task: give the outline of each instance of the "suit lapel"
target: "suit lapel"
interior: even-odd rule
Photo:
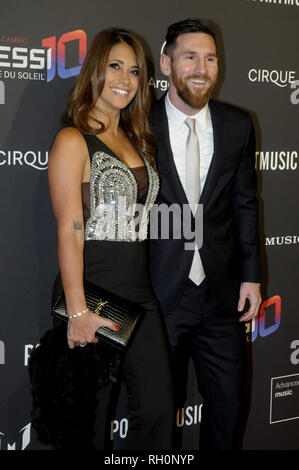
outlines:
[[[158,139],[158,168],[161,173],[161,177],[165,177],[164,181],[168,183],[168,188],[165,187],[165,191],[167,190],[170,199],[182,205],[188,203],[187,197],[179,177],[174,160],[170,142],[169,133],[168,121],[165,108],[165,99],[164,97],[155,103],[154,126]]]
[[[208,204],[211,193],[215,191],[215,187],[221,172],[222,167],[227,157],[227,147],[229,139],[228,136],[228,123],[220,108],[219,103],[214,100],[210,100],[209,105],[213,130],[214,151],[203,190],[200,197],[200,204]]]

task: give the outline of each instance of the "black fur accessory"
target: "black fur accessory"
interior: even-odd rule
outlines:
[[[32,351],[29,361],[29,375],[31,384],[32,402],[31,422],[39,440],[45,444],[50,444],[56,449],[92,449],[92,439],[93,439],[97,391],[111,382],[116,382],[119,377],[123,354],[120,350],[101,341],[95,344],[87,344],[84,348],[78,347],[70,349],[67,342],[67,326],[65,322],[59,321],[59,324],[45,334],[40,341],[40,345]]]

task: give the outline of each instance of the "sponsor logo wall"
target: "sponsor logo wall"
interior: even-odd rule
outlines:
[[[168,90],[168,82],[159,69],[159,58],[168,24],[184,18],[198,16],[212,20],[218,33],[218,48],[220,56],[220,78],[215,97],[251,111],[257,137],[256,166],[258,177],[260,209],[260,231],[264,274],[262,306],[255,320],[246,325],[250,382],[248,389],[250,408],[243,449],[298,449],[299,415],[299,355],[298,278],[299,274],[298,251],[299,240],[298,203],[298,143],[299,63],[297,49],[297,35],[299,15],[299,0],[231,0],[227,3],[220,0],[190,0],[175,5],[169,0],[162,3],[154,0],[149,4],[137,2],[109,4],[92,0],[83,6],[79,0],[73,0],[71,11],[68,2],[55,0],[48,7],[29,0],[25,2],[17,1],[18,15],[7,3],[2,9],[0,21],[0,109],[1,121],[0,148],[1,210],[3,226],[0,235],[1,256],[0,379],[3,386],[0,390],[0,450],[43,449],[30,426],[30,392],[27,366],[30,353],[46,330],[51,327],[50,300],[52,285],[58,269],[56,226],[50,203],[47,174],[50,147],[69,93],[82,65],[88,45],[95,34],[104,27],[120,25],[135,30],[142,35],[152,51],[154,72],[149,76],[149,86],[158,98]],[[177,426],[182,428],[184,447],[188,449],[197,448],[203,401],[197,391],[193,367],[190,362],[187,402],[184,408],[177,410]],[[116,414],[111,424],[111,438],[119,447],[127,435],[126,392],[123,388]]]

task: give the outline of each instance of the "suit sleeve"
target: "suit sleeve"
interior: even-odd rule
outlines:
[[[247,126],[239,166],[235,177],[233,203],[233,216],[235,235],[238,246],[241,278],[241,282],[254,282],[261,283],[260,241],[258,223],[258,203],[256,195],[257,189],[257,176],[255,168],[255,134],[252,122],[249,114],[247,114]]]

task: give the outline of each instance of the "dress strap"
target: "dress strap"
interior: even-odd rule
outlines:
[[[82,135],[85,140],[86,143],[88,148],[90,160],[92,161],[92,158],[94,153],[99,150],[97,145],[95,144],[97,143],[93,136],[88,134],[85,134],[81,132]]]

